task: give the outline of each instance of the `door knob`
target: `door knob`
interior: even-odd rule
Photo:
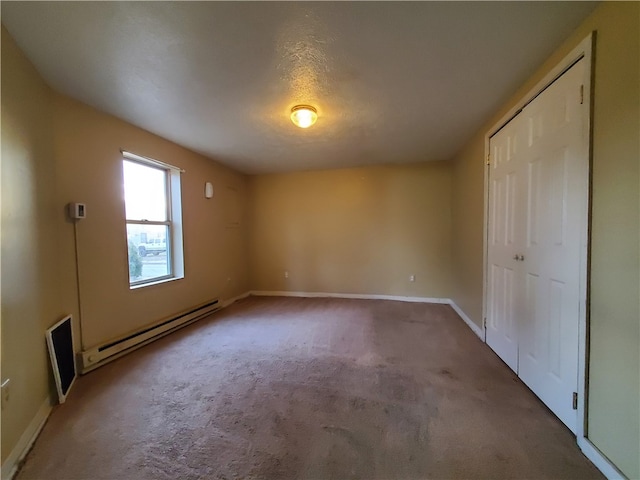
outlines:
[[[519,260],[519,255],[517,254],[515,255],[514,255],[513,259],[517,261]]]
[[[525,258],[524,255],[521,254],[519,257],[520,262],[521,261],[524,261]]]

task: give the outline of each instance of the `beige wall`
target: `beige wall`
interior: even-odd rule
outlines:
[[[251,178],[252,227],[250,245],[253,289],[271,291],[338,292],[342,293],[440,297],[448,297],[450,293],[450,167],[443,163],[425,163],[413,165],[374,167],[255,176]],[[408,282],[411,274],[417,276],[414,283]],[[289,270],[289,279],[284,278],[284,270]]]
[[[77,225],[83,320],[83,342],[88,347],[215,296],[228,298],[250,289],[308,291],[451,297],[480,326],[482,307],[483,140],[487,130],[593,28],[598,30],[594,122],[590,389],[589,438],[631,478],[640,477],[639,360],[639,182],[638,3],[604,3],[472,139],[450,165],[435,163],[259,176],[249,180],[181,147],[50,91],[2,29],[2,378],[12,378],[12,399],[2,414],[2,458],[3,462],[51,389],[43,331],[66,312],[78,316],[73,227],[64,217],[64,205],[73,200],[87,203],[88,218]],[[128,289],[119,148],[179,165],[187,170],[183,177],[186,279],[133,292]],[[229,226],[235,201],[228,186],[238,191],[240,226]],[[214,182],[217,196],[207,202],[202,195],[205,180]],[[415,273],[416,283],[407,281]]]
[[[73,224],[65,218],[65,205],[73,200],[87,204],[87,218],[77,224],[82,320],[82,340],[85,347],[90,347],[215,297],[227,299],[249,290],[246,219],[247,178],[179,146],[49,90],[3,27],[2,43],[2,379],[11,378],[11,399],[2,413],[2,463],[52,390],[44,333],[46,329],[68,312],[79,318]],[[180,166],[187,171],[182,176],[182,196],[185,256],[185,279],[132,291],[129,287],[120,148]],[[214,184],[214,199],[204,199],[204,184],[207,180]]]
[[[1,290],[2,330],[1,369],[2,379],[11,378],[9,402],[2,409],[2,440],[1,457],[3,462],[48,395],[50,382],[44,330],[59,319],[64,310],[58,298],[57,230],[54,179],[56,172],[51,125],[52,119],[51,92],[28,61],[16,47],[6,30],[2,27],[1,144],[1,254],[2,272]]]
[[[87,204],[87,218],[77,224],[82,316],[82,337],[86,349],[216,297],[227,299],[245,292],[249,289],[246,242],[246,221],[242,217],[239,225],[230,225],[229,211],[236,208],[231,191],[235,191],[240,204],[241,218],[246,208],[246,177],[216,164],[210,160],[115,118],[56,93],[54,100],[55,115],[54,126],[59,190],[57,203],[60,207],[74,200]],[[178,166],[186,170],[182,175],[182,199],[185,265],[185,279],[134,290],[129,289],[120,148]],[[65,294],[69,301],[75,295],[74,244],[73,224],[64,221],[64,210],[59,208],[56,213],[64,224],[61,231],[60,256],[63,267]],[[211,181],[214,185],[214,198],[207,200],[204,196],[204,181]]]
[[[630,478],[640,478],[640,356],[639,266],[640,226],[639,164],[640,160],[640,112],[639,43],[640,5],[636,2],[604,2],[522,87],[485,125],[456,157],[453,166],[453,213],[454,301],[480,326],[482,314],[482,283],[483,173],[484,135],[506,112],[576,45],[591,31],[597,30],[593,139],[590,309],[591,317],[588,435],[592,442]]]

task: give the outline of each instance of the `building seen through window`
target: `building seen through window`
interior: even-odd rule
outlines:
[[[180,208],[178,195],[172,195],[172,187],[179,187],[179,170],[173,172],[162,164],[156,164],[146,159],[144,163],[136,160],[133,155],[124,154],[123,169],[129,273],[129,282],[132,287],[175,277],[174,267],[177,259],[181,265],[182,259],[174,258],[175,251],[172,239],[176,236],[174,230],[176,226],[173,220],[175,210]],[[171,181],[172,174],[177,176],[177,183]]]

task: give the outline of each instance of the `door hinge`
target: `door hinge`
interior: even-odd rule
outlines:
[[[584,85],[581,85],[580,88],[580,104],[583,104],[584,102]]]
[[[490,154],[488,154],[486,158],[486,165],[490,165]]]
[[[572,399],[572,406],[573,410],[577,410],[578,406],[578,394],[577,392],[573,392]]]
[[[484,317],[483,320],[483,327],[486,331],[487,326],[486,317]]]

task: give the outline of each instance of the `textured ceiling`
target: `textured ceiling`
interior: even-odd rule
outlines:
[[[595,7],[596,2],[105,2],[5,2],[1,4],[2,22],[49,84],[57,90],[246,173],[256,173],[449,159]],[[315,105],[320,116],[315,126],[303,131],[289,121],[290,108],[300,102]]]

